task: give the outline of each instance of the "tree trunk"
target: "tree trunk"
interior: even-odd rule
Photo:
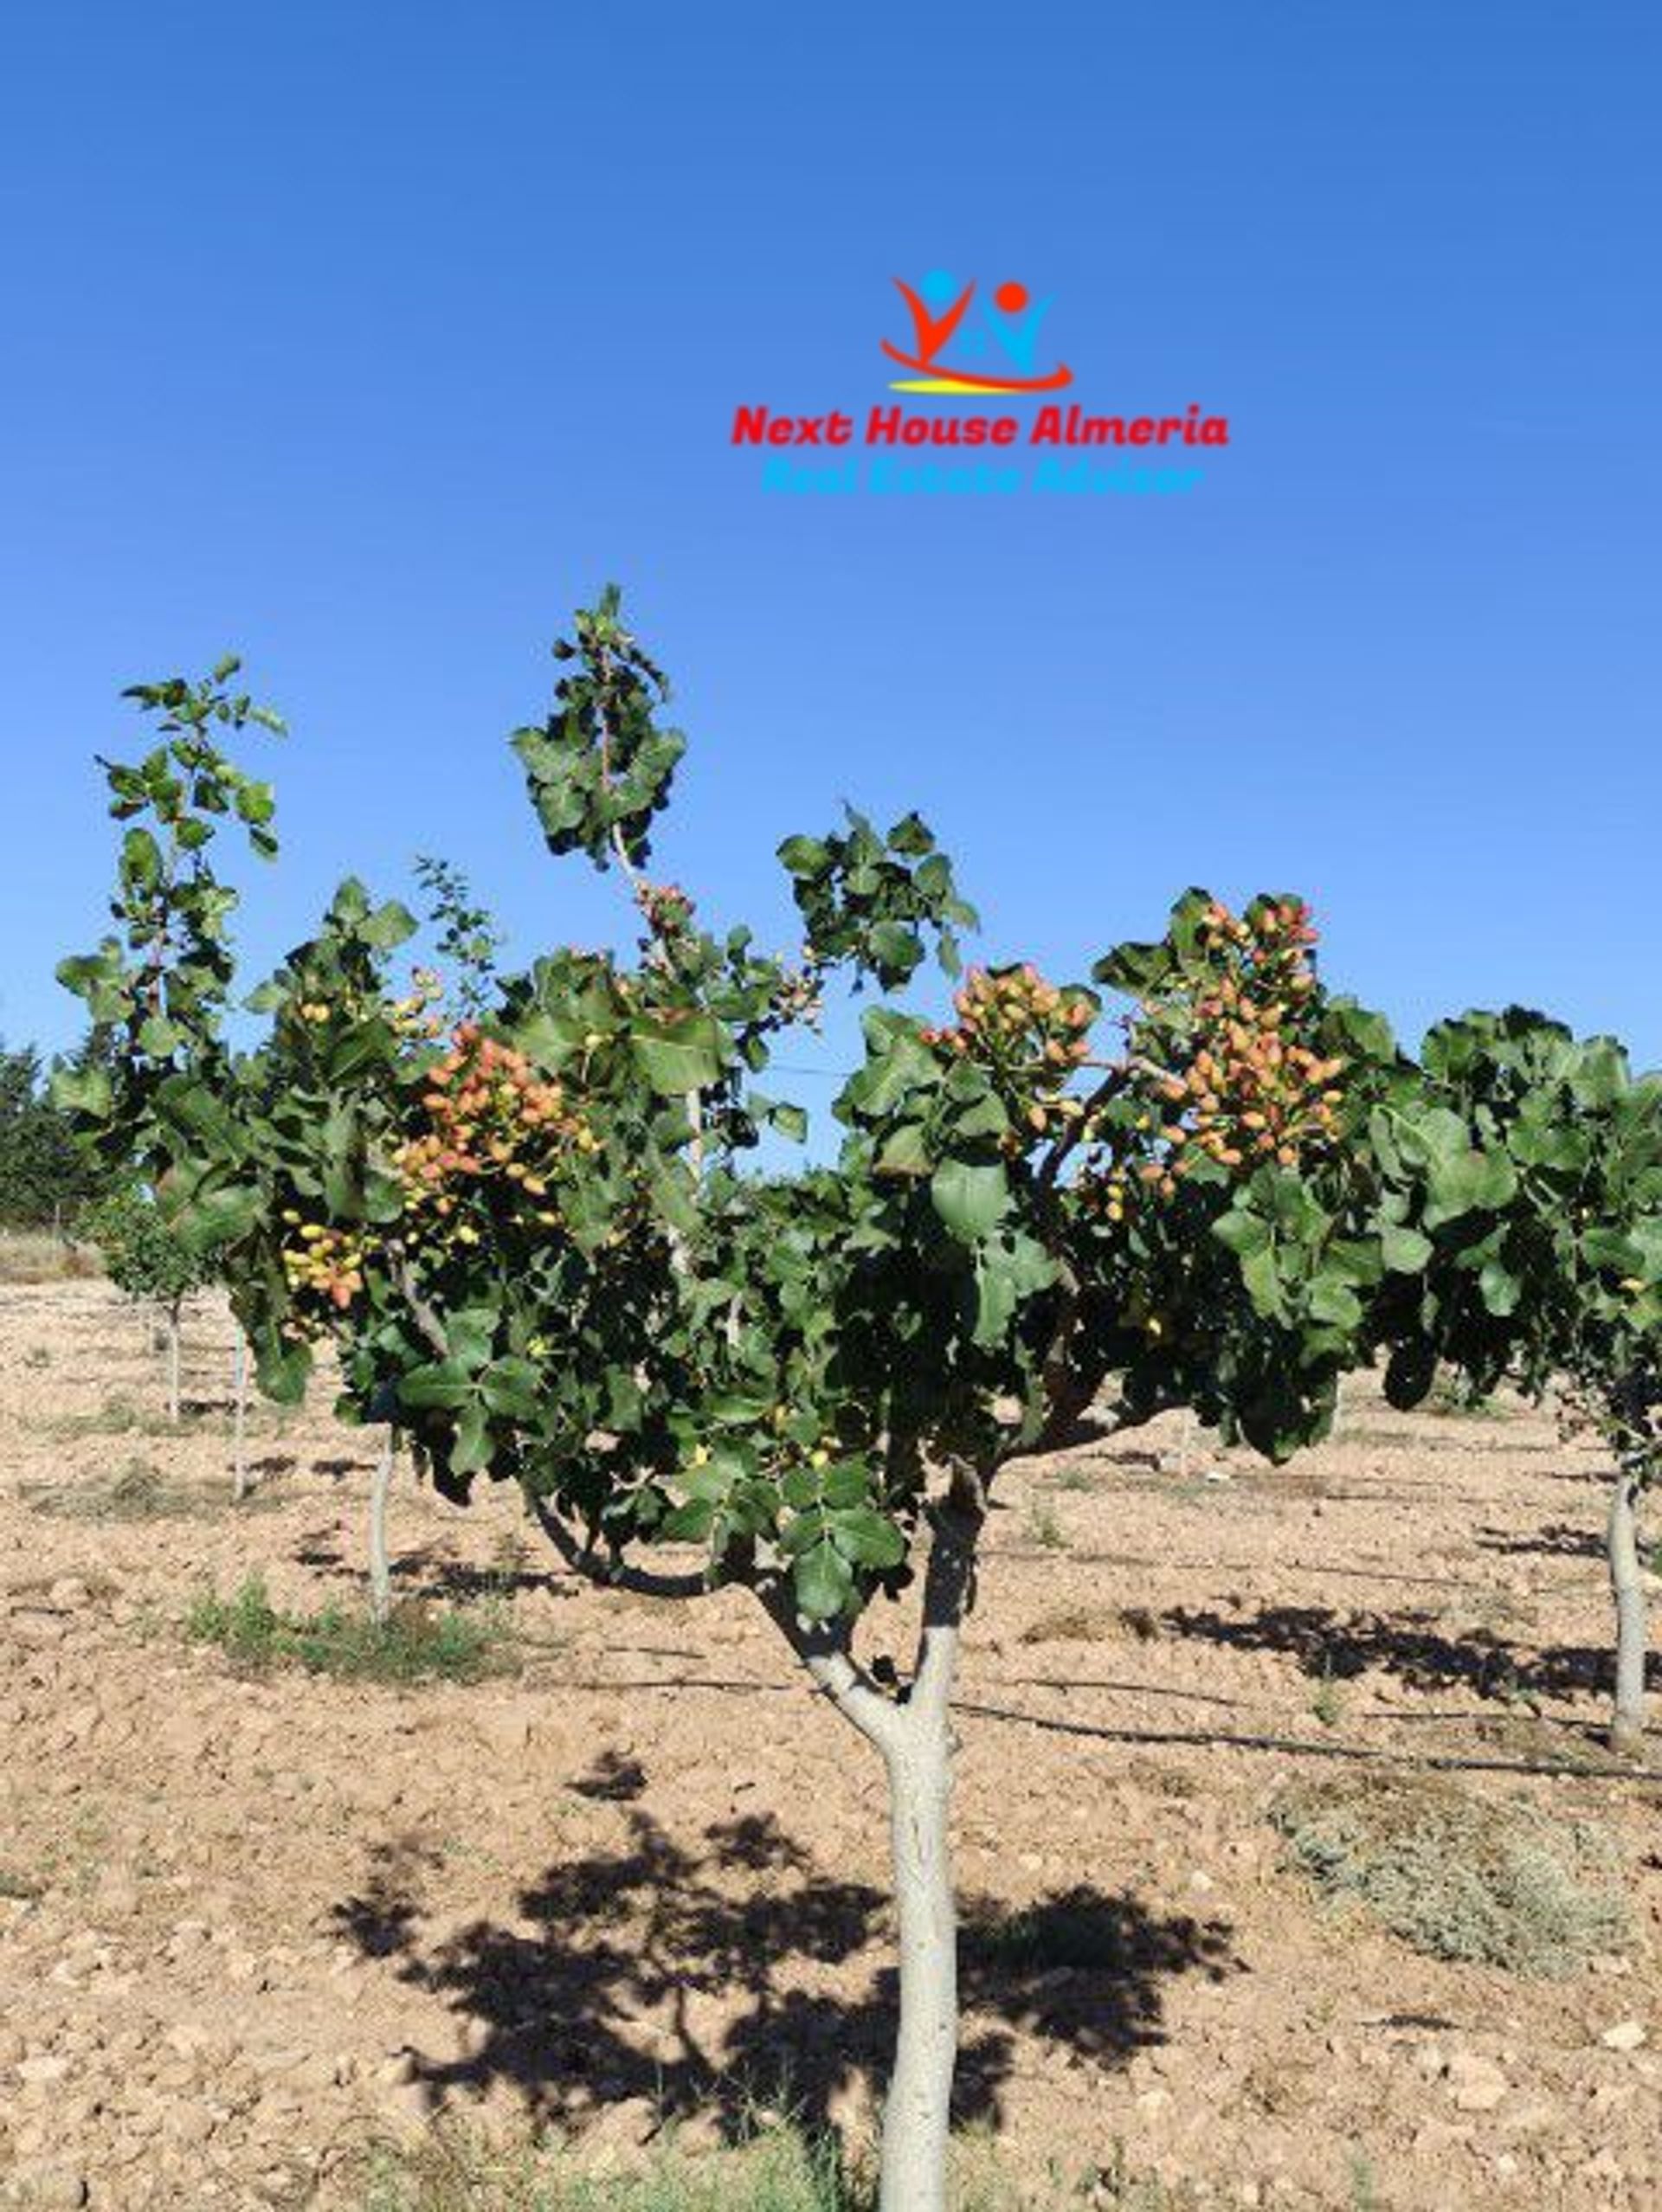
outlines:
[[[391,1575],[387,1539],[387,1500],[393,1471],[396,1444],[394,1432],[390,1430],[371,1479],[369,1521],[369,1608],[371,1619],[377,1626],[384,1626],[391,1610]]]
[[[180,1365],[181,1317],[179,1305],[174,1304],[166,1309],[166,1364],[168,1417],[171,1425],[177,1427],[181,1416]]]
[[[950,1826],[954,1750],[950,1708],[962,1624],[972,1603],[976,1544],[985,1508],[978,1483],[969,1496],[954,1495],[935,1512],[917,1664],[904,1703],[886,1698],[851,1658],[846,1630],[806,1629],[792,1614],[789,1599],[775,1598],[769,1606],[817,1685],[882,1755],[888,1777],[893,1867],[899,1932],[899,2025],[882,2131],[879,2212],[947,2212],[951,2095],[958,2048],[957,1921],[952,1885]]]
[[[899,2022],[895,2059],[886,2103],[882,2138],[880,2212],[945,2212],[951,2094],[958,2048],[957,1924],[951,1873],[950,1817],[952,1791],[952,1745],[948,1715],[907,1708],[899,1742],[886,1754],[899,1944]]]
[[[248,1496],[250,1487],[247,1453],[247,1397],[248,1347],[246,1337],[239,1327],[235,1338],[232,1354],[234,1406],[233,1411],[233,1499],[240,1503]]]
[[[1630,1469],[1619,1469],[1612,1492],[1607,1526],[1607,1555],[1617,1624],[1615,1688],[1610,1735],[1611,1748],[1620,1756],[1638,1756],[1643,1750],[1645,1676],[1646,1649],[1646,1608],[1636,1540],[1635,1508],[1638,1481]]]

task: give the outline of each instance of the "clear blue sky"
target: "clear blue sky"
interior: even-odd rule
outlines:
[[[254,879],[242,936],[257,966],[305,933],[334,878],[353,867],[396,891],[419,849],[453,855],[503,913],[519,955],[607,927],[581,870],[545,861],[503,735],[543,706],[564,610],[614,576],[671,672],[695,749],[662,861],[718,915],[787,932],[772,846],[854,797],[886,819],[917,802],[950,846],[989,923],[985,950],[1073,974],[1117,937],[1152,931],[1182,885],[1301,887],[1322,910],[1330,971],[1414,1032],[1437,1013],[1521,996],[1662,1058],[1655,972],[1662,634],[1659,614],[1662,18],[1649,0],[1448,6],[1444,0],[781,10],[776,6],[13,6],[0,33],[0,618],[5,808],[0,1035],[61,1046],[76,1028],[52,965],[98,934],[111,845],[90,754],[131,741],[118,688],[238,648],[295,733],[277,762],[285,859]],[[1160,501],[782,499],[726,440],[739,402],[810,412],[888,398],[879,337],[897,334],[891,279],[939,267],[1053,294],[1051,330],[1089,410],[1227,412],[1235,440],[1191,497]]]

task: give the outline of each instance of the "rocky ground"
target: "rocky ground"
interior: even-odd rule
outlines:
[[[97,1282],[0,1289],[0,2179],[35,2202],[119,2209],[355,2205],[364,2145],[448,2109],[505,2129],[557,2123],[615,2158],[678,2118],[693,2144],[780,2098],[858,2130],[892,2027],[882,1792],[870,1755],[807,1691],[755,1606],[736,1596],[671,1609],[587,1590],[558,1572],[506,1495],[459,1514],[405,1483],[394,1500],[398,1589],[407,1603],[478,1609],[503,1634],[506,1670],[484,1682],[380,1688],[282,1669],[250,1674],[184,1633],[191,1598],[261,1571],[280,1606],[357,1601],[370,1439],[333,1423],[322,1390],[299,1415],[256,1415],[257,1500],[234,1509],[228,1487],[228,1323],[207,1306],[191,1321],[189,1431],[160,1433],[160,1374],[138,1317]],[[996,1517],[963,1683],[958,1880],[966,1905],[964,2118],[995,2126],[1018,2167],[1082,2170],[1125,2158],[1220,2206],[1604,2211],[1662,2202],[1658,1779],[1536,1771],[1594,1758],[1608,1616],[1598,1552],[1600,1469],[1536,1415],[1398,1417],[1358,1391],[1337,1441],[1280,1473],[1183,1444],[1175,1426],[1083,1449],[1013,1477]],[[1266,1815],[1291,1778],[1351,1769],[1387,1775],[1446,1760],[1464,1786],[1594,1823],[1620,1856],[1636,1907],[1632,1939],[1559,1982],[1440,1963],[1313,1898]]]

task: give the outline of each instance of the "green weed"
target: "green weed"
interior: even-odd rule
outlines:
[[[363,1612],[332,1604],[310,1615],[282,1613],[272,1605],[263,1581],[254,1575],[228,1598],[205,1591],[191,1604],[184,1627],[191,1641],[217,1644],[239,1665],[256,1670],[280,1664],[297,1664],[311,1671],[346,1680],[406,1683],[438,1679],[472,1683],[504,1670],[509,1662],[506,1631],[498,1609],[441,1610],[419,1603],[399,1605],[382,1625]]]

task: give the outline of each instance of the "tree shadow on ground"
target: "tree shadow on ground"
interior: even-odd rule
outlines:
[[[393,1579],[401,1594],[436,1603],[461,1604],[480,1598],[508,1599],[521,1594],[541,1593],[561,1598],[579,1594],[583,1585],[554,1572],[508,1566],[476,1566],[442,1557],[428,1545],[401,1549],[390,1566]],[[358,1582],[362,1577],[362,1559],[351,1554],[334,1529],[306,1532],[293,1554],[294,1563],[325,1578]],[[364,1463],[344,1460],[313,1463],[313,1471],[338,1477],[369,1472]]]
[[[828,2128],[839,2097],[858,2083],[880,2083],[892,2052],[898,1990],[893,1966],[867,1962],[867,1948],[892,1944],[889,1900],[878,1888],[830,1874],[769,1815],[710,1823],[692,1848],[677,1840],[636,1801],[646,1779],[632,1761],[602,1761],[583,1793],[618,1804],[628,1832],[617,1848],[551,1868],[520,1895],[513,1924],[479,1921],[432,1945],[422,1939],[422,1887],[437,1855],[412,1842],[377,1847],[364,1888],[336,1909],[333,1925],[368,1958],[389,1963],[402,1981],[441,1997],[457,2018],[466,2056],[417,2059],[417,2074],[435,2101],[507,2084],[541,2122],[574,2122],[624,2099],[647,2099],[667,2124],[704,2112],[737,2139],[759,2102],[783,2101],[808,2130]],[[960,1989],[967,2022],[956,2099],[960,2120],[997,2119],[1021,2029],[1107,2067],[1162,2040],[1164,1983],[1193,1971],[1215,1981],[1236,1968],[1227,1923],[1156,1914],[1134,1899],[1078,1886],[1014,1913],[985,1897],[963,1904]]]
[[[1467,1688],[1481,1697],[1566,1696],[1608,1691],[1613,1661],[1607,1649],[1563,1645],[1521,1651],[1479,1624],[1463,1629],[1458,1638],[1443,1631],[1430,1615],[1337,1614],[1325,1606],[1280,1606],[1236,1617],[1202,1609],[1176,1607],[1161,1617],[1169,1633],[1246,1651],[1285,1653],[1311,1676],[1347,1679],[1375,1667],[1419,1689]]]
[[[1510,1556],[1536,1556],[1603,1559],[1607,1546],[1602,1531],[1560,1522],[1523,1534],[1486,1527],[1478,1533],[1478,1542],[1482,1548]]]

